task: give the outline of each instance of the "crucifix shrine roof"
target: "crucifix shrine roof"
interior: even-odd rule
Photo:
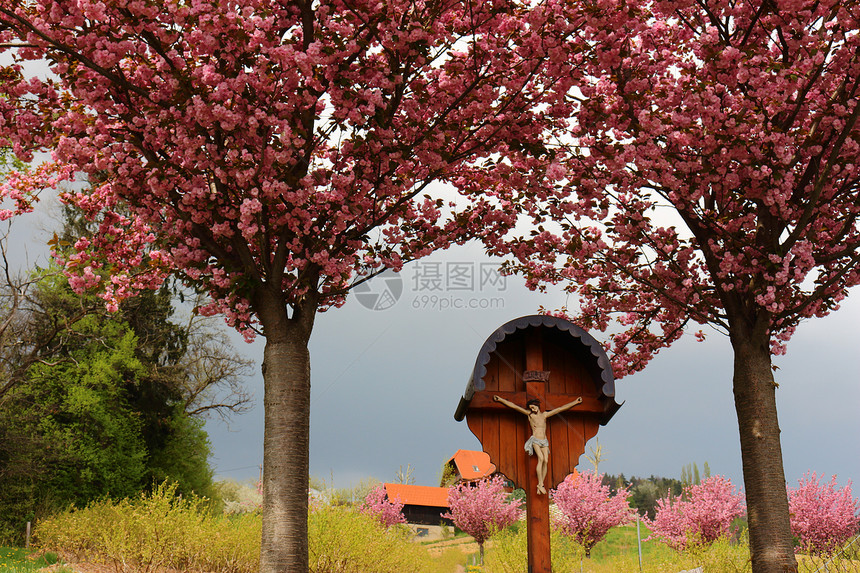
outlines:
[[[530,315],[514,319],[504,324],[489,336],[479,351],[473,370],[463,395],[455,412],[455,420],[462,421],[475,392],[484,390],[488,364],[498,345],[519,331],[537,327],[558,331],[560,340],[567,346],[574,348],[589,369],[594,380],[599,380],[599,393],[605,409],[599,423],[604,426],[621,406],[615,400],[615,381],[609,358],[598,341],[587,332],[566,319],[545,315]]]

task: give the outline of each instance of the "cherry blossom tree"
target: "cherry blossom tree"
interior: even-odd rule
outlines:
[[[753,571],[795,571],[778,422],[773,356],[782,353],[801,320],[828,315],[860,280],[860,229],[860,130],[856,121],[860,112],[860,3],[843,0],[802,1],[798,0],[685,0],[678,2],[643,0],[595,4],[588,12],[581,33],[597,47],[583,60],[581,70],[590,79],[570,94],[577,107],[570,142],[573,153],[566,163],[568,199],[548,202],[556,225],[546,224],[514,249],[517,269],[536,287],[547,282],[564,282],[579,305],[565,310],[584,328],[610,331],[615,376],[633,374],[696,322],[728,335],[734,352],[733,384],[749,516]]]
[[[858,534],[860,527],[859,502],[852,497],[851,482],[839,489],[834,475],[831,481],[825,484],[816,474],[806,474],[795,489],[790,487],[788,491],[792,533],[801,541],[797,549],[805,552],[827,554],[839,549],[853,536]]]
[[[734,487],[729,479],[719,476],[712,476],[701,483],[687,486],[680,498],[669,497],[658,500],[656,508],[656,514],[650,525],[652,534],[648,539],[656,538],[677,550],[684,550],[693,545],[702,545],[709,544],[729,534],[732,521],[744,514],[743,494],[734,492]]]
[[[359,509],[363,513],[373,516],[378,521],[386,528],[389,528],[396,524],[407,524],[406,519],[402,511],[404,504],[398,499],[392,500],[388,499],[386,491],[382,484],[377,484],[368,494]]]
[[[565,2],[415,0],[168,0],[164,1],[8,0],[0,4],[0,55],[14,61],[0,70],[0,144],[8,143],[23,160],[36,151],[53,149],[55,161],[25,177],[11,177],[1,192],[16,202],[3,216],[28,210],[35,190],[77,177],[85,182],[62,195],[100,225],[97,233],[76,241],[76,252],[62,259],[75,289],[99,289],[110,308],[139,289],[156,287],[170,273],[211,295],[201,314],[221,313],[249,338],[259,333],[266,337],[263,371],[265,383],[264,498],[261,571],[307,571],[307,505],[310,368],[308,342],[317,312],[341,305],[350,288],[387,268],[399,271],[405,263],[477,236],[496,245],[522,217],[540,217],[537,201],[553,196],[552,180],[561,175],[553,145],[569,106],[563,99],[575,78],[567,72],[571,56],[559,41],[580,29]],[[32,61],[49,64],[51,74],[41,73]]]
[[[610,492],[609,487],[602,484],[603,475],[595,472],[570,474],[550,495],[563,516],[556,524],[563,534],[573,537],[584,548],[587,558],[596,543],[602,540],[611,528],[629,522],[633,515],[628,500],[630,493],[627,488],[620,488],[613,496]]]
[[[464,482],[449,488],[448,500],[450,511],[441,516],[452,519],[457,527],[474,538],[479,547],[481,565],[484,558],[484,543],[494,534],[511,525],[521,518],[523,512],[516,500],[509,500],[509,495],[505,488],[506,482],[502,476],[497,475],[474,483]]]

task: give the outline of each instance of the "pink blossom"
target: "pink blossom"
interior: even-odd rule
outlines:
[[[622,330],[611,335],[614,373],[619,377],[638,371],[696,322],[725,330],[741,317],[726,317],[742,307],[754,318],[766,320],[772,353],[782,354],[795,326],[803,319],[832,312],[835,302],[860,280],[860,273],[852,272],[860,227],[860,208],[854,171],[860,146],[855,97],[841,90],[846,73],[860,74],[857,27],[838,24],[860,20],[860,5],[849,3],[806,4],[786,21],[775,13],[758,14],[753,3],[682,4],[643,1],[628,10],[617,3],[604,3],[589,13],[581,38],[600,47],[582,59],[582,91],[571,132],[578,151],[549,165],[553,178],[561,166],[570,192],[563,200],[567,213],[552,216],[561,226],[555,241],[533,237],[512,248],[530,287],[558,281],[582,301],[582,310],[571,318],[583,326],[604,329],[618,316],[639,318],[622,322]],[[658,214],[670,208],[680,216],[677,227],[662,227]],[[781,46],[772,39],[788,34],[794,38]],[[707,22],[728,22],[725,32]],[[726,306],[728,300],[738,300],[740,307]],[[743,47],[729,39],[743,36]],[[600,236],[591,230],[595,224],[603,228]]]
[[[41,149],[55,149],[57,165],[101,183],[61,195],[95,219],[117,209],[127,214],[78,247],[84,252],[109,258],[113,268],[127,267],[130,285],[149,283],[172,272],[208,290],[214,299],[251,298],[242,285],[279,283],[289,304],[299,304],[312,287],[322,309],[341,304],[352,278],[367,262],[399,268],[401,263],[477,236],[496,242],[524,216],[539,217],[539,206],[532,199],[512,201],[524,188],[548,198],[555,193],[550,178],[563,176],[560,152],[551,158],[536,151],[543,141],[566,132],[565,105],[542,45],[524,40],[532,12],[452,5],[439,14],[414,10],[408,2],[367,3],[340,10],[338,2],[313,11],[318,35],[305,45],[301,39],[304,23],[299,12],[248,2],[169,3],[156,9],[142,2],[123,7],[106,2],[54,0],[32,11],[16,0],[1,18],[5,37],[34,47],[17,51],[20,59],[50,58],[58,78],[47,82],[10,69],[0,88],[0,136],[12,142],[20,156]],[[446,209],[419,190],[435,179],[452,184],[463,200]],[[152,269],[132,269],[148,248],[170,253]],[[7,195],[21,203],[2,217],[27,210],[34,184],[11,191]],[[424,54],[425,44],[440,54],[450,49],[452,57],[430,60]],[[462,26],[467,18],[481,23],[480,30]],[[235,316],[234,324],[247,331],[251,324]],[[562,26],[566,19],[557,13],[552,21]],[[480,50],[467,45],[480,38]],[[406,60],[415,63],[393,73]]]
[[[466,482],[455,485],[449,488],[448,500],[450,511],[441,516],[452,519],[457,527],[474,538],[478,544],[483,560],[483,548],[485,541],[497,532],[509,526],[521,518],[522,512],[518,503],[509,499],[509,494],[506,490],[506,480],[499,474],[473,484]]]
[[[406,524],[406,519],[402,512],[404,504],[398,499],[389,500],[383,484],[379,484],[370,491],[358,510],[372,516],[387,529],[397,524]]]
[[[744,514],[743,493],[735,493],[730,480],[721,476],[712,476],[700,484],[688,486],[680,498],[669,497],[657,501],[656,514],[650,525],[652,534],[648,539],[657,539],[678,550],[683,550],[692,545],[707,544],[729,534],[731,524],[734,519]]]
[[[575,473],[568,476],[556,489],[551,492],[552,498],[563,516],[556,524],[562,533],[570,536],[585,548],[586,556],[590,555],[592,547],[604,538],[611,528],[628,522],[632,517],[632,511],[628,503],[630,492],[625,488],[618,490],[615,495],[611,494],[608,486],[602,484],[602,475],[591,472],[580,474]]]
[[[831,481],[825,484],[820,482],[820,478],[813,473],[805,475],[796,488],[788,488],[790,518],[792,534],[801,541],[796,550],[813,553],[831,553],[840,548],[853,536],[857,534],[860,526],[860,517],[858,513],[860,502],[852,497],[851,484],[850,480],[842,489],[837,487],[836,476],[832,476]]]

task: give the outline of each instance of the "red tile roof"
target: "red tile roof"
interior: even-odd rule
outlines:
[[[393,501],[397,500],[405,505],[413,505],[435,507],[448,507],[448,489],[439,487],[411,485],[407,484],[401,484],[385,483],[383,485],[386,491],[388,498]]]
[[[490,458],[488,454],[482,451],[461,450],[456,452],[449,462],[453,460],[455,464],[456,468],[462,479],[467,480],[474,480],[489,476],[496,471],[496,466],[490,462]]]

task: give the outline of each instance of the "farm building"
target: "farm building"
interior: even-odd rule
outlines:
[[[488,454],[482,451],[464,450],[460,449],[446,462],[440,486],[444,487],[448,487],[464,481],[471,482],[479,480],[493,475],[496,471],[496,466],[490,462],[490,458]]]
[[[383,483],[389,501],[398,501],[403,504],[403,513],[408,523],[434,526],[438,526],[443,523],[447,525],[454,525],[450,519],[441,517],[442,514],[448,511],[448,488],[405,484]]]

